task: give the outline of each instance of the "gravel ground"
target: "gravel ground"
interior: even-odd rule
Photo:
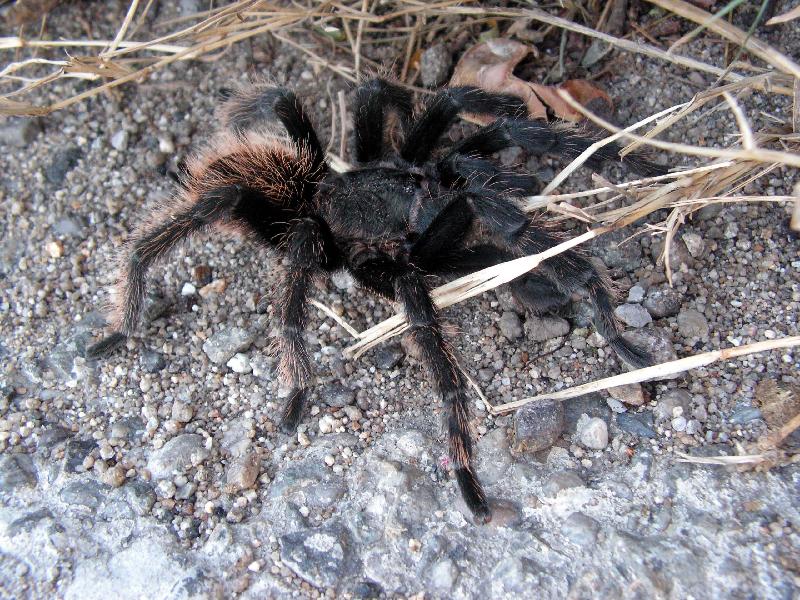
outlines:
[[[800,476],[796,465],[754,474],[676,462],[675,451],[707,456],[727,453],[765,433],[774,392],[798,394],[798,353],[786,350],[712,365],[677,378],[525,409],[515,415],[493,418],[474,400],[479,472],[495,504],[495,519],[486,527],[473,526],[447,468],[439,402],[427,384],[420,385],[421,367],[398,341],[349,362],[340,353],[350,340],[344,330],[312,308],[307,339],[320,380],[309,412],[295,439],[276,431],[283,397],[268,350],[274,331],[272,295],[278,261],[239,239],[194,239],[152,272],[147,323],[123,351],[100,363],[85,360],[85,347],[100,335],[115,251],[150,206],[170,195],[170,182],[157,172],[186,156],[211,129],[218,90],[255,73],[267,75],[304,96],[324,139],[329,132],[331,98],[348,85],[310,67],[292,49],[268,42],[238,45],[216,62],[178,65],[140,84],[80,104],[35,123],[9,119],[0,132],[2,222],[0,320],[0,593],[7,598],[243,598],[343,596],[510,597],[535,591],[538,597],[705,598],[792,598],[800,581],[797,494]],[[662,240],[644,235],[628,242],[629,230],[600,240],[593,249],[628,296],[618,313],[633,335],[666,358],[797,333],[800,258],[782,205],[752,204],[704,210],[681,229],[672,288],[656,260]],[[464,362],[494,404],[615,374],[624,368],[588,324],[585,300],[578,298],[557,316],[529,317],[503,291],[487,294],[445,311]],[[709,81],[636,56],[603,82],[618,102],[617,122],[625,123],[687,99]],[[347,276],[319,284],[313,295],[362,330],[391,315],[394,308],[355,289]],[[722,145],[736,130],[729,113],[710,111],[665,135],[669,139]],[[741,100],[756,128],[792,109],[780,98],[755,96]],[[796,174],[778,169],[745,191],[760,194],[788,194]],[[518,161],[547,180],[562,162],[504,152],[502,162]],[[98,36],[113,34],[124,10],[121,5],[92,21]],[[76,89],[71,82],[42,93],[42,102]],[[49,25],[69,32],[67,14],[55,12]],[[693,50],[704,59],[719,49],[700,40]],[[798,33],[783,31],[771,43],[794,44]],[[570,186],[590,185],[584,172]],[[613,166],[605,175],[623,177]]]

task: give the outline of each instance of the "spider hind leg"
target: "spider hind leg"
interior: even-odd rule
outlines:
[[[579,289],[587,289],[593,305],[595,326],[622,360],[636,367],[644,367],[653,364],[653,359],[647,352],[633,345],[622,337],[622,327],[614,314],[614,303],[609,284],[587,256],[575,249],[570,249],[544,261],[540,267],[546,278],[556,286],[558,292],[567,297]],[[499,238],[509,250],[518,256],[537,254],[555,246],[561,241],[557,235],[537,224],[509,199],[486,190],[471,189],[465,194],[473,212],[482,225],[495,236]]]

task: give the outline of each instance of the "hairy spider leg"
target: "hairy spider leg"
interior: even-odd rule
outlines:
[[[383,155],[383,143],[386,113],[386,108],[395,111],[400,118],[402,128],[406,128],[410,119],[413,105],[411,93],[406,89],[381,79],[373,79],[361,85],[356,89],[353,102],[353,152],[356,162],[363,164],[380,159]]]
[[[237,186],[227,186],[207,191],[183,211],[172,216],[163,222],[141,230],[132,236],[131,249],[124,268],[122,293],[123,297],[117,301],[118,309],[114,324],[115,332],[88,348],[87,356],[91,358],[102,356],[117,347],[128,336],[133,332],[139,320],[144,298],[146,274],[151,266],[178,244],[190,236],[208,229],[217,222],[229,219],[241,199],[241,189]]]
[[[538,155],[545,154],[561,155],[570,159],[575,158],[593,144],[597,140],[581,136],[578,132],[563,125],[554,125],[541,121],[519,118],[499,118],[456,144],[440,162],[444,166],[461,156],[480,157],[485,158],[500,150],[514,146],[518,146],[530,153]],[[599,147],[586,162],[592,168],[598,168],[606,161],[620,161],[637,173],[646,176],[664,175],[666,169],[647,160],[638,154],[632,153],[622,159],[619,154],[621,147],[613,142]]]
[[[466,236],[473,219],[472,210],[463,196],[458,196],[439,212],[411,249],[409,261],[424,271],[444,275],[455,275],[468,273],[516,258],[511,252],[489,245],[481,245],[468,248],[458,247]],[[543,275],[536,273],[530,273],[517,278],[508,284],[513,295],[534,314],[542,314],[566,303],[569,297]]]
[[[311,377],[310,359],[303,340],[303,336],[307,321],[307,308],[308,294],[314,276],[322,271],[326,261],[324,254],[325,244],[324,233],[316,219],[304,218],[293,223],[286,237],[284,248],[288,264],[284,273],[280,290],[279,314],[280,332],[277,342],[279,352],[280,372],[284,383],[291,389],[289,398],[285,406],[281,422],[281,429],[286,433],[293,433],[297,428],[308,393]]]
[[[430,373],[436,390],[448,411],[448,440],[449,456],[453,463],[458,484],[463,498],[478,522],[485,523],[492,519],[488,502],[472,465],[473,450],[469,426],[466,385],[452,348],[443,335],[439,317],[421,273],[412,265],[404,265],[370,251],[364,251],[352,257],[350,268],[352,274],[360,284],[377,293],[399,301],[402,305],[410,326],[408,335],[418,349],[423,362]]]
[[[540,267],[550,280],[566,295],[584,287],[588,291],[594,310],[594,323],[597,330],[624,361],[636,367],[644,367],[653,364],[653,359],[647,352],[633,345],[622,337],[622,327],[614,315],[614,307],[608,281],[585,255],[574,248],[544,261]],[[475,215],[484,226],[501,240],[518,256],[536,254],[544,251],[563,241],[559,236],[537,225],[511,200],[483,189],[471,189],[464,192]]]
[[[264,86],[255,86],[241,90],[235,90],[221,108],[222,123],[239,136],[251,131],[257,131],[277,119],[284,127],[294,143],[308,151],[314,169],[325,169],[325,153],[309,118],[303,108],[301,103],[294,93],[284,88]]]
[[[449,88],[435,95],[425,110],[411,125],[399,154],[404,160],[419,165],[427,162],[441,137],[455,121],[460,112],[466,112],[503,117],[527,116],[527,108],[522,99],[514,95],[491,93],[476,87],[465,86]]]
[[[436,163],[436,167],[443,185],[450,188],[463,188],[471,186],[487,187],[499,192],[515,195],[535,194],[540,188],[540,181],[536,176],[501,170],[490,161],[476,156],[467,156],[452,151]]]
[[[459,276],[517,258],[511,252],[492,245],[477,245],[471,247],[453,250],[444,255],[432,256],[423,263],[424,269],[445,276],[452,275]],[[568,302],[570,296],[563,292],[545,276],[534,271],[521,276],[509,282],[508,286],[513,296],[534,315],[540,315],[556,309]]]

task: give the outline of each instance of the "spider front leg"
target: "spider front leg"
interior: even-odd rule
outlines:
[[[397,112],[404,128],[410,118],[412,110],[412,97],[408,91],[396,85],[381,79],[374,79],[363,84],[356,89],[353,107],[353,153],[356,161],[361,164],[381,159],[383,152],[383,141],[385,125],[386,110],[391,109]]]
[[[491,511],[483,489],[474,471],[472,442],[469,425],[469,414],[465,379],[458,365],[454,351],[443,335],[437,312],[420,273],[410,272],[395,279],[395,291],[397,299],[402,303],[410,326],[410,334],[431,374],[435,386],[449,412],[448,421],[449,458],[453,462],[454,470],[463,498],[478,522],[487,524],[491,519]]]
[[[191,201],[186,200],[167,206],[152,218],[153,225],[142,227],[132,235],[129,252],[118,278],[112,323],[112,333],[87,349],[87,358],[98,358],[109,353],[122,344],[128,336],[132,334],[139,321],[145,293],[146,274],[150,267],[182,241],[223,221],[230,220],[242,197],[240,186],[232,185],[210,190],[203,193]]]
[[[385,282],[393,282],[395,299],[401,303],[410,327],[409,335],[418,349],[422,361],[429,371],[435,387],[449,413],[447,422],[449,454],[463,499],[479,523],[488,523],[491,519],[491,510],[483,489],[474,471],[473,462],[473,446],[470,432],[467,389],[465,379],[460,369],[453,349],[444,337],[439,317],[422,275],[390,261],[377,258],[362,263],[352,269],[354,276],[363,284],[372,289],[380,290],[385,288]]]
[[[244,136],[249,131],[257,131],[277,120],[283,125],[292,141],[298,146],[308,151],[314,168],[325,167],[325,153],[309,118],[303,108],[301,103],[294,93],[284,88],[268,86],[251,86],[233,92],[220,109],[223,124],[239,136]]]
[[[277,341],[281,379],[291,390],[283,412],[280,427],[286,433],[294,433],[299,422],[308,393],[312,375],[309,357],[302,337],[307,323],[307,296],[314,276],[321,271],[326,259],[324,252],[325,244],[319,224],[314,219],[306,218],[295,222],[287,234],[285,249],[288,263],[280,289],[280,299],[278,312],[280,325],[280,333]]]

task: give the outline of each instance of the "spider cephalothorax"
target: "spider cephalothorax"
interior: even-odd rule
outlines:
[[[263,245],[278,250],[287,265],[280,288],[278,349],[282,379],[292,389],[281,421],[284,431],[295,430],[311,385],[311,367],[303,339],[308,291],[313,277],[345,268],[363,288],[401,303],[411,327],[409,333],[446,408],[450,458],[465,501],[480,523],[491,519],[490,505],[474,472],[465,380],[429,293],[428,275],[453,276],[547,249],[559,241],[558,236],[539,225],[521,209],[516,199],[536,189],[534,177],[500,170],[489,159],[494,152],[516,145],[530,152],[575,156],[593,143],[574,132],[529,119],[522,99],[469,87],[449,88],[434,96],[421,113],[413,117],[411,97],[404,89],[382,80],[373,80],[355,90],[353,149],[354,170],[340,174],[330,171],[315,130],[292,92],[272,87],[253,87],[234,94],[221,108],[223,131],[188,166],[172,203],[134,233],[124,254],[117,288],[114,332],[89,350],[93,357],[105,353],[134,332],[141,311],[146,273],[150,266],[188,236],[212,228],[235,228]],[[586,256],[572,249],[546,261],[538,272],[524,275],[510,284],[512,292],[530,310],[538,314],[563,305],[578,288],[586,289],[593,304],[596,327],[623,360],[636,366],[650,364],[648,354],[626,342],[613,315],[614,306],[607,281]],[[493,123],[439,152],[440,139],[462,111],[498,117]],[[384,132],[389,113],[395,114],[403,135],[398,148],[386,147]],[[626,162],[643,174],[662,172],[660,168],[633,155]],[[606,145],[592,157],[593,163],[619,158],[616,145]],[[267,133],[267,127],[278,120],[289,138]]]

